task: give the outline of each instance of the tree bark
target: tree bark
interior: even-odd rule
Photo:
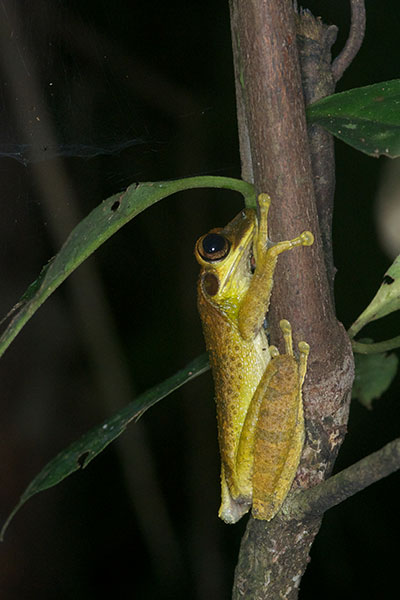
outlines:
[[[292,323],[295,341],[306,340],[311,346],[308,370],[303,394],[307,435],[300,466],[292,489],[312,487],[328,477],[345,434],[354,368],[351,346],[347,335],[335,316],[332,294],[333,267],[330,228],[334,186],[332,144],[328,137],[321,140],[326,152],[321,163],[317,147],[311,160],[312,137],[308,140],[302,79],[305,90],[315,89],[315,83],[307,83],[314,69],[300,68],[296,36],[296,17],[290,0],[230,0],[231,19],[238,109],[239,135],[244,178],[253,178],[257,192],[268,192],[272,199],[269,236],[275,241],[292,238],[308,228],[315,236],[315,245],[280,256],[268,318],[271,328],[271,342],[280,340],[276,325],[285,317]],[[302,521],[287,517],[283,511],[269,523],[250,518],[242,541],[235,579],[233,598],[260,599],[297,598],[299,584],[308,561],[309,551],[320,524],[320,516]],[[333,31],[325,28],[310,47],[320,44],[319,67],[333,88],[329,62]],[[302,62],[306,67],[307,45],[302,39]],[[306,30],[302,30],[303,38],[310,38]],[[327,162],[330,170],[328,174],[323,170]],[[325,173],[326,177],[321,188],[321,178]]]

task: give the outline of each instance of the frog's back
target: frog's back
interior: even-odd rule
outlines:
[[[210,303],[208,299],[204,298],[204,292],[200,288],[198,296],[198,305],[215,385],[217,412],[221,457],[225,467],[228,480],[234,467],[236,451],[240,434],[250,402],[269,361],[269,353],[266,335],[263,329],[252,341],[246,341],[241,337],[235,320],[230,319],[220,308]]]

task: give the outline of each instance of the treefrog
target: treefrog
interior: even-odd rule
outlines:
[[[278,255],[297,246],[310,246],[313,242],[313,233],[306,231],[294,239],[273,244],[268,241],[268,213],[271,201],[267,193],[258,196],[259,217],[254,209],[244,209],[225,227],[212,230],[197,241],[194,254],[201,267],[198,285],[198,305],[215,385],[219,443],[221,459],[221,495],[220,518],[228,523],[235,523],[252,507],[252,515],[258,519],[271,520],[279,510],[290,488],[298,466],[304,441],[304,426],[301,390],[305,375],[309,345],[305,342],[299,342],[299,362],[293,357],[291,327],[288,321],[283,320],[280,325],[285,341],[285,354],[281,355],[275,347],[269,347],[265,326],[265,316],[268,309]]]

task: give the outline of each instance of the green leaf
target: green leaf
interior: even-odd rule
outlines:
[[[307,109],[307,114],[309,121],[320,125],[338,138],[357,149],[369,155],[376,157],[383,155],[393,158],[400,156],[400,80],[393,80],[346,91],[326,97],[310,105]]]
[[[196,188],[213,187],[234,190],[243,194],[247,207],[254,207],[256,203],[254,186],[244,181],[225,177],[209,176],[201,176],[171,181],[133,184],[123,192],[106,199],[75,227],[59,252],[42,270],[37,280],[30,285],[18,304],[9,312],[8,316],[20,309],[0,338],[0,357],[19,332],[40,306],[73,271],[100,246],[123,226],[145,209],[162,199],[179,191]]]
[[[385,274],[381,285],[376,294],[370,303],[353,324],[348,331],[350,337],[353,337],[368,323],[383,317],[395,311],[400,309],[400,254],[392,264]]]
[[[396,374],[398,366],[398,357],[394,354],[388,354],[383,353],[379,354],[355,354],[355,378],[352,393],[352,398],[357,398],[366,408],[371,409],[373,400],[381,397],[391,384]]]
[[[10,514],[2,528],[0,536],[1,541],[5,532],[12,519],[29,498],[38,493],[56,485],[77,470],[85,467],[116,438],[123,433],[127,426],[133,419],[137,420],[152,406],[189,381],[200,375],[209,369],[208,358],[207,354],[203,354],[195,359],[184,368],[166,380],[142,394],[99,426],[95,427],[51,460],[32,481],[22,495],[19,501]]]

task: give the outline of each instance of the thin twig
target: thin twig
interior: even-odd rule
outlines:
[[[315,487],[294,495],[285,508],[286,517],[301,519],[311,516],[316,517],[372,484],[400,469],[400,437],[359,461]]]
[[[366,24],[366,13],[364,0],[350,0],[351,8],[351,23],[349,35],[345,45],[341,52],[332,63],[332,70],[333,76],[336,82],[341,78],[344,72],[354,59],[360,48],[364,37]]]

